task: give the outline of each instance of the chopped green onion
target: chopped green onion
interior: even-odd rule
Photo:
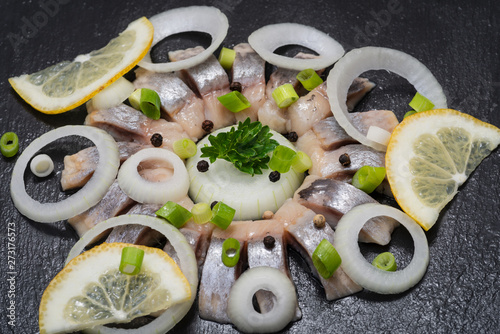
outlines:
[[[269,168],[280,173],[287,173],[289,170],[293,162],[297,155],[297,152],[290,148],[286,146],[282,145],[278,145],[274,150],[271,158],[269,162]]]
[[[220,102],[222,104],[229,110],[234,113],[240,112],[241,111],[251,106],[250,102],[248,101],[244,95],[237,91],[233,91],[229,93],[221,96],[217,98]]]
[[[166,219],[169,223],[178,228],[182,227],[189,219],[193,217],[192,213],[180,205],[172,201],[168,201],[163,207],[156,211],[156,215]]]
[[[156,120],[160,118],[161,111],[160,113],[161,100],[157,92],[153,90],[146,88],[136,89],[129,97],[129,101],[132,107],[143,112],[146,116],[152,119]]]
[[[197,151],[197,147],[195,143],[191,139],[187,138],[183,138],[183,139],[176,140],[173,144],[173,148],[174,152],[175,153],[182,159],[186,159],[191,157],[195,155]]]
[[[372,192],[381,184],[385,177],[386,171],[385,167],[362,166],[354,175],[352,181],[352,185],[359,189],[364,191],[368,194]]]
[[[431,110],[434,108],[434,104],[424,96],[417,92],[409,104],[416,112]]]
[[[2,154],[6,157],[13,157],[18,152],[19,148],[19,140],[17,135],[13,132],[5,132],[0,139],[0,149]]]
[[[292,85],[288,83],[280,86],[274,89],[273,93],[272,91],[272,96],[274,99],[279,108],[285,108],[289,106],[293,103],[299,98]]]
[[[302,173],[308,170],[312,167],[312,161],[308,155],[304,152],[300,151],[298,151],[296,155],[296,156],[292,162],[292,166],[291,166],[294,171],[298,173]]]
[[[236,52],[232,49],[227,48],[223,47],[220,52],[218,60],[222,67],[227,70],[230,70],[232,66],[236,56]]]
[[[382,270],[387,271],[395,271],[397,270],[397,266],[395,258],[393,254],[389,252],[385,252],[380,254],[373,260],[372,265]]]
[[[322,83],[323,83],[323,81],[319,75],[312,69],[307,69],[303,70],[297,74],[296,78],[300,81],[304,88],[310,91]]]
[[[229,267],[233,267],[238,263],[240,256],[240,242],[236,239],[232,238],[228,238],[223,242],[222,249],[221,259],[225,266]]]
[[[201,202],[196,204],[192,207],[191,212],[193,215],[193,219],[195,223],[199,224],[203,224],[207,222],[211,219],[212,215],[212,212],[209,204]]]
[[[210,220],[213,224],[220,228],[224,230],[230,225],[233,219],[235,214],[235,210],[229,206],[220,201],[212,208],[212,216]]]
[[[340,265],[342,261],[339,255],[333,245],[327,240],[323,239],[317,247],[313,253],[312,258],[313,263],[318,272],[322,277],[326,279],[330,278]]]
[[[411,111],[406,112],[403,118],[403,119],[416,113],[418,112],[414,110],[409,110]]]
[[[121,260],[120,264],[119,269],[123,274],[132,275],[136,275],[140,272],[143,261],[144,256],[144,252],[142,249],[135,247],[124,247],[122,250]]]

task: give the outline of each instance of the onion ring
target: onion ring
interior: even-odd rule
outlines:
[[[82,252],[89,242],[106,230],[113,227],[131,224],[137,224],[149,227],[158,231],[165,235],[174,248],[179,259],[179,266],[189,282],[192,291],[190,300],[180,304],[172,306],[166,310],[157,318],[150,323],[135,330],[129,329],[118,329],[100,326],[83,331],[89,333],[114,334],[120,334],[165,333],[175,326],[187,313],[190,309],[196,297],[196,293],[198,284],[198,270],[196,258],[193,250],[182,234],[174,227],[161,219],[143,215],[125,215],[112,218],[98,224],[86,233],[83,236],[73,247],[68,256],[65,264]]]
[[[297,297],[295,291],[295,287],[288,277],[279,270],[275,268],[262,266],[251,268],[247,270],[236,280],[231,289],[228,300],[227,313],[232,323],[241,331],[247,333],[271,333],[278,332],[294,319],[297,302]],[[276,298],[273,308],[268,312],[264,313],[260,313],[255,310],[252,303],[252,299],[255,293],[260,290],[266,290],[272,292]]]
[[[211,45],[201,53],[193,57],[181,61],[165,63],[153,63],[151,57],[150,50],[146,55],[137,65],[151,71],[158,72],[169,72],[189,68],[205,61],[220,46],[227,34],[229,24],[226,16],[218,8],[207,6],[192,6],[173,9],[154,15],[149,19],[154,27],[154,35],[151,48],[166,37],[177,33],[195,31],[207,33],[211,35],[212,41]]]
[[[403,212],[395,208],[389,206],[376,203],[370,203],[357,206],[345,214],[339,221],[335,232],[333,245],[341,257],[342,262],[341,266],[348,276],[355,282],[368,290],[382,294],[396,294],[407,290],[419,282],[425,273],[429,262],[429,252],[427,240],[425,234],[421,228],[416,222]],[[414,245],[414,252],[412,260],[404,269],[393,272],[384,271],[377,268],[367,261],[361,253],[358,243],[358,236],[359,232],[365,223],[370,219],[379,216],[387,216],[398,220],[409,232],[413,239]]]
[[[33,141],[24,151],[17,161],[12,173],[11,184],[11,196],[14,204],[21,214],[35,221],[44,223],[55,222],[73,217],[87,210],[99,202],[106,193],[110,185],[114,182],[120,163],[118,147],[114,139],[103,130],[88,126],[64,126],[48,132]],[[97,148],[99,155],[99,162],[92,177],[83,188],[73,195],[57,203],[40,203],[29,196],[26,191],[24,180],[24,172],[32,156],[48,144],[60,138],[72,135],[81,136],[92,141]]]
[[[162,205],[169,201],[177,201],[187,194],[189,187],[189,176],[183,161],[174,153],[168,150],[160,148],[148,148],[139,151],[127,159],[122,165],[118,174],[117,180],[120,187],[124,193],[134,200],[141,203],[156,204]],[[167,180],[163,182],[154,182],[148,181],[141,177],[137,169],[139,163],[148,159],[160,160],[170,164],[174,170],[174,174]]]
[[[366,71],[373,70],[387,70],[395,73],[407,79],[416,89],[420,93],[427,98],[434,104],[436,109],[441,108],[447,108],[447,104],[445,95],[441,86],[426,66],[413,57],[403,52],[391,49],[378,47],[365,47],[352,50],[338,61],[328,76],[327,81],[327,93],[332,111],[337,121],[351,137],[363,144],[380,151],[386,151],[386,146],[369,139],[356,128],[351,122],[346,103],[346,98],[349,86],[356,77]]]
[[[312,27],[294,23],[279,23],[265,26],[255,31],[248,37],[248,41],[252,48],[265,60],[270,63],[279,67],[301,71],[310,68],[317,70],[325,68],[331,65],[344,55],[344,49],[338,42],[326,34]],[[318,53],[320,57],[313,59],[304,59],[292,58],[275,54],[274,51],[279,47],[292,44],[304,46]]]

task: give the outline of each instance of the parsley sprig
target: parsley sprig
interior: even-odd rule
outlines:
[[[279,144],[276,140],[271,139],[272,135],[268,126],[263,126],[259,121],[251,122],[249,117],[243,122],[239,122],[237,129],[234,127],[228,132],[221,132],[215,136],[210,134],[209,139],[211,146],[207,145],[201,149],[202,155],[200,156],[209,158],[212,164],[218,159],[224,159],[234,164],[240,171],[253,175],[258,174],[262,174],[262,169],[267,169],[270,158],[268,153],[273,151]]]

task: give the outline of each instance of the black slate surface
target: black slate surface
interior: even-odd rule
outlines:
[[[346,50],[367,45],[390,47],[409,53],[427,65],[445,89],[450,107],[461,110],[500,127],[499,91],[500,87],[500,4],[496,1],[412,1],[393,0],[375,2],[359,1],[243,1],[239,0],[187,1],[145,1],[119,0],[95,1],[58,0],[20,1],[7,0],[0,3],[1,22],[0,117],[1,132],[14,131],[19,135],[21,150],[37,137],[50,129],[67,124],[82,124],[86,111],[81,107],[61,115],[50,116],[41,114],[22,101],[9,86],[8,77],[34,72],[55,63],[98,48],[125,28],[129,22],[143,15],[148,17],[167,9],[195,4],[204,4],[218,6],[229,18],[230,30],[223,45],[230,46],[244,41],[253,30],[267,24],[291,21],[313,26],[329,34],[340,42]],[[419,284],[404,294],[385,296],[364,292],[333,302],[326,301],[320,285],[312,279],[304,262],[294,252],[290,254],[291,269],[303,315],[302,320],[287,327],[282,333],[500,333],[500,296],[499,292],[500,238],[499,203],[500,155],[497,149],[474,172],[453,201],[444,209],[438,222],[427,234],[431,257],[427,273]],[[9,194],[10,175],[16,159],[2,158],[0,244],[0,333],[36,333],[38,307],[43,290],[63,265],[64,259],[78,237],[66,223],[41,224],[28,220],[19,214],[12,204]],[[407,109],[405,102],[413,93],[413,88],[404,80],[388,74],[375,72],[373,79],[380,85],[359,108],[395,109],[400,119]],[[172,332],[179,333],[237,333],[233,327],[200,320],[195,307]],[[407,237],[404,231],[397,231],[391,250],[408,257],[412,248],[405,245]],[[193,46],[198,38],[171,38],[171,44],[164,42],[158,57],[171,45],[182,47]],[[54,180],[53,187],[36,187],[40,199],[60,192]]]

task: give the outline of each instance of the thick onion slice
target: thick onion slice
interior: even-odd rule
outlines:
[[[232,323],[241,331],[247,333],[271,333],[278,332],[294,319],[297,302],[294,285],[287,276],[277,269],[263,266],[264,267],[256,267],[246,270],[236,281],[231,289],[228,300],[227,313]],[[255,293],[260,290],[270,291],[275,297],[273,308],[268,312],[264,313],[260,313],[255,310],[253,306],[252,299]]]
[[[163,63],[153,63],[151,57],[150,52],[137,64],[148,70],[156,72],[169,72],[189,68],[205,61],[220,45],[223,41],[227,33],[229,25],[227,18],[220,10],[214,7],[206,6],[192,6],[173,9],[153,16],[149,19],[154,27],[154,35],[152,47],[165,38],[177,33],[195,31],[211,34],[212,44],[199,54],[191,58],[175,62]]]
[[[117,334],[165,333],[175,326],[187,313],[190,309],[195,298],[198,284],[198,270],[196,258],[193,250],[185,238],[179,230],[161,219],[143,215],[125,215],[109,219],[98,224],[93,228],[84,234],[82,238],[74,245],[69,254],[65,264],[81,253],[88,244],[96,237],[106,230],[117,226],[121,226],[131,224],[137,224],[149,227],[158,231],[167,237],[168,241],[175,249],[179,262],[180,269],[186,277],[189,282],[192,292],[190,300],[180,304],[172,306],[165,311],[157,318],[150,323],[137,329],[117,329],[103,326],[99,326],[94,328],[85,330],[86,333]]]
[[[396,294],[407,290],[419,282],[425,273],[429,262],[429,252],[427,240],[425,234],[420,226],[412,219],[403,212],[395,208],[377,203],[368,203],[356,207],[352,209],[340,219],[336,229],[333,244],[342,259],[342,268],[351,279],[363,287],[371,291],[383,294]],[[361,253],[358,243],[358,234],[365,223],[370,219],[379,216],[387,216],[395,219],[401,223],[409,232],[413,239],[414,247],[414,252],[412,260],[404,269],[393,272],[385,271],[377,268],[367,261]]]
[[[169,201],[176,201],[186,196],[189,188],[189,176],[183,161],[174,153],[168,150],[160,148],[148,148],[139,151],[133,155],[123,163],[118,174],[118,183],[123,192],[136,201],[141,203],[156,204],[164,204]],[[138,171],[138,165],[144,160],[157,160],[168,163],[173,169],[174,173],[168,180],[161,182],[151,182],[141,177]]]
[[[116,106],[120,104],[128,98],[134,91],[134,84],[123,77],[120,78],[95,95],[90,101],[93,109],[98,109],[102,110],[111,108]]]
[[[309,26],[293,23],[279,23],[265,26],[253,32],[248,39],[250,45],[263,59],[272,64],[282,68],[286,68],[300,71],[306,69],[310,68],[317,70],[325,68],[336,62],[345,52],[342,46],[335,40],[326,34],[316,29]],[[318,53],[319,57],[314,59],[304,59],[292,58],[275,54],[274,51],[278,48],[287,45],[298,45],[306,47]]]
[[[348,114],[346,100],[348,89],[355,78],[364,72],[371,70],[387,70],[395,73],[407,79],[416,89],[419,93],[429,99],[435,106],[435,108],[447,108],[447,104],[445,95],[441,86],[426,66],[415,58],[403,52],[387,48],[375,47],[365,47],[363,48],[355,49],[349,52],[337,62],[327,78],[327,92],[329,99],[331,109],[337,121],[351,137],[363,144],[371,147],[380,151],[386,151],[386,145],[381,144],[369,139],[352,124]]]
[[[11,196],[14,204],[21,214],[35,221],[46,223],[64,220],[82,213],[99,202],[106,193],[110,185],[114,182],[120,164],[118,147],[114,139],[104,131],[90,126],[65,126],[45,133],[30,144],[24,151],[17,161],[12,173],[11,186]],[[91,179],[85,186],[76,193],[60,202],[52,203],[41,203],[33,199],[26,192],[24,180],[24,172],[32,157],[45,146],[58,139],[72,135],[85,137],[94,143],[97,148],[99,156],[99,162]]]

